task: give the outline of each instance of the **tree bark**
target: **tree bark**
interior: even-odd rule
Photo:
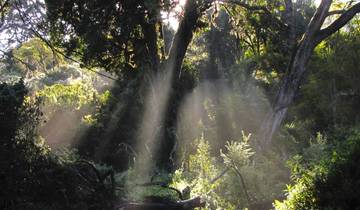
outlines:
[[[323,29],[321,29],[325,20],[331,13],[329,10],[333,0],[322,0],[307,28],[307,29],[302,39],[295,50],[294,56],[292,59],[288,68],[287,75],[284,77],[276,98],[271,110],[268,113],[260,128],[258,138],[261,149],[271,144],[273,136],[280,127],[281,124],[285,119],[288,108],[293,102],[295,96],[301,84],[302,79],[306,71],[306,66],[310,59],[314,49],[318,44],[326,38],[340,29],[353,18],[356,14],[360,12],[360,3],[358,3],[343,13],[340,17],[327,27]]]
[[[164,119],[164,126],[165,130],[159,150],[161,154],[159,165],[166,166],[166,168],[171,169],[172,167],[172,154],[175,148],[175,137],[173,132],[176,127],[179,102],[182,96],[179,92],[179,88],[181,75],[181,70],[187,49],[193,37],[194,32],[198,27],[198,20],[209,5],[193,0],[188,0],[185,5],[184,15],[179,24],[179,27],[174,37],[170,48],[169,55],[163,66],[163,70],[167,72],[170,76],[170,82],[171,86],[168,95]]]
[[[173,39],[170,49],[168,58],[165,62],[165,70],[169,71],[173,70],[172,85],[181,75],[181,68],[186,52],[188,46],[193,38],[193,34],[197,27],[197,23],[203,11],[201,11],[199,6],[196,0],[188,0],[185,5],[184,16],[180,22],[179,27]]]
[[[284,119],[288,110],[288,106],[292,103],[299,86],[300,86],[301,80],[306,70],[305,65],[309,60],[311,56],[312,52],[314,48],[314,43],[310,42],[308,43],[302,43],[299,48],[295,56],[291,65],[291,72],[284,78],[279,90],[275,101],[272,109],[268,113],[263,123],[259,133],[260,144],[266,146],[267,146],[271,143],[273,135],[277,131]]]
[[[287,74],[284,78],[280,87],[275,101],[271,109],[268,113],[260,128],[258,138],[261,147],[267,147],[272,141],[273,136],[278,129],[285,118],[289,105],[291,105],[298,89],[301,84],[302,79],[306,71],[306,65],[309,61],[315,47],[323,40],[334,33],[351,20],[354,15],[360,11],[360,3],[355,5],[343,14],[329,26],[325,29],[321,29],[326,18],[329,14],[329,9],[332,3],[332,0],[322,0],[307,28],[307,29],[302,39],[295,50],[294,56],[292,59],[288,68]]]
[[[284,18],[284,22],[287,24],[289,33],[288,45],[287,47],[291,52],[293,49],[296,45],[296,28],[295,15],[294,6],[292,0],[284,0],[285,7]]]

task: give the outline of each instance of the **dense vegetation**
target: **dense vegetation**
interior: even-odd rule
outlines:
[[[359,209],[360,205],[360,109],[360,1],[307,0],[256,0],[186,1],[164,0],[89,0],[0,0],[0,209],[192,209],[196,208],[215,209]]]

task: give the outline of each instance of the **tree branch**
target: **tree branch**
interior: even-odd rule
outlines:
[[[357,3],[345,12],[329,26],[319,31],[318,35],[317,36],[317,42],[320,42],[337,31],[350,21],[356,14],[360,12],[360,3]]]
[[[322,0],[316,11],[311,20],[308,26],[304,37],[311,38],[309,37],[313,38],[316,33],[320,30],[327,16],[327,14],[332,3],[332,0]]]
[[[340,14],[342,14],[346,12],[346,10],[332,10],[334,11],[329,11],[327,15],[328,16]]]
[[[0,13],[3,13],[9,2],[9,0],[6,0],[0,7]]]
[[[213,184],[223,176],[231,169],[227,167],[228,168],[226,168],[218,175],[210,181],[210,184]]]
[[[279,26],[279,27],[283,28],[287,28],[288,26],[279,19],[274,16],[268,8],[264,6],[254,5],[250,5],[241,0],[224,0],[221,2],[226,3],[237,5],[246,9],[250,11],[258,12],[262,12],[268,17],[275,21]]]
[[[50,41],[43,37],[44,36],[33,27],[34,23],[31,22],[31,18],[26,15],[20,8],[20,3],[16,1],[14,5],[19,15],[20,20],[24,25],[28,25],[29,28],[24,27],[23,30],[25,30],[29,31],[36,37],[43,41],[52,51],[54,56],[57,54],[62,56],[67,59],[75,63],[86,66],[85,64],[67,55],[60,50],[55,47]],[[103,77],[116,81],[117,79],[113,77],[95,70],[90,68],[86,68],[86,70],[93,72]]]
[[[170,186],[168,186],[168,184],[164,182],[145,182],[147,183],[137,184],[135,185],[138,186],[147,187],[156,186],[161,187],[163,188],[172,190],[176,192],[181,200],[183,200],[183,197],[182,192],[175,188]]]
[[[251,201],[248,191],[248,190],[245,183],[244,179],[241,173],[240,174],[240,170],[234,165],[234,167],[232,167],[236,173],[239,177],[242,185],[243,185],[244,192],[246,196],[247,200],[250,205]]]
[[[32,69],[33,68],[31,64],[27,62],[26,62],[20,58],[17,57],[11,53],[4,51],[0,49],[0,52],[5,56],[9,58],[17,61],[21,63],[27,67],[28,69]]]
[[[116,209],[123,210],[156,210],[170,210],[193,209],[199,207],[201,207],[200,208],[205,206],[205,204],[203,201],[202,202],[200,197],[196,197],[191,199],[181,201],[171,202],[151,202],[135,203],[133,202],[122,204],[116,207]]]
[[[260,11],[258,10],[262,11],[266,13],[270,13],[270,12],[265,6],[251,5],[248,4],[240,0],[227,0],[229,1],[224,1],[224,2],[237,5],[242,7],[248,10],[255,11]]]
[[[185,5],[184,13],[184,17],[182,19],[179,23],[179,27],[176,33],[173,38],[171,46],[169,50],[169,55],[166,61],[165,69],[171,69],[173,72],[172,79],[172,84],[175,84],[181,75],[181,68],[188,46],[192,40],[194,31],[198,28],[197,23],[202,14],[203,10],[200,10],[200,4],[195,0],[188,0]]]

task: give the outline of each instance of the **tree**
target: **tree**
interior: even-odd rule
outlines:
[[[31,39],[26,42],[22,43],[18,48],[13,49],[9,55],[13,57],[16,62],[10,64],[9,67],[22,73],[24,78],[28,79],[29,75],[35,73],[35,71],[43,73],[48,74],[50,70],[52,70],[58,65],[63,62],[60,57],[53,54],[53,52],[44,42],[37,38]]]
[[[164,55],[163,47],[164,43],[162,31],[164,24],[162,19],[161,12],[170,10],[176,5],[176,1],[163,1],[161,2],[153,0],[145,1],[110,1],[106,2],[100,1],[94,1],[90,2],[78,0],[66,1],[59,1],[47,0],[46,2],[50,24],[52,27],[52,40],[54,44],[65,48],[67,54],[77,56],[85,65],[92,66],[100,66],[109,71],[125,75],[134,70],[143,70],[138,72],[146,73],[157,72],[161,64],[173,65],[175,69],[180,69],[187,47],[197,26],[197,21],[201,14],[211,5],[207,2],[187,1],[178,30],[172,42],[172,47],[168,55]],[[66,35],[67,39],[63,39]]]
[[[165,104],[165,128],[173,126],[167,119],[175,121],[176,115],[172,110],[176,110],[173,101],[178,99],[174,95],[180,83],[182,65],[187,48],[192,39],[194,31],[199,27],[198,21],[204,11],[210,7],[212,1],[203,1],[187,0],[180,18],[179,28],[174,36],[168,53],[164,51],[166,39],[161,28],[165,27],[161,12],[169,11],[176,6],[177,1],[158,1],[154,0],[144,1],[137,0],[115,1],[84,1],[80,0],[62,1],[46,0],[49,24],[51,25],[51,44],[63,48],[65,54],[78,58],[87,67],[101,67],[116,74],[124,88],[120,92],[124,92],[129,87],[134,93],[124,98],[127,104],[121,113],[128,113],[116,122],[112,122],[112,124],[122,121],[121,124],[126,121],[133,130],[140,126],[141,120],[139,116],[133,117],[128,115],[139,115],[139,111],[134,112],[134,107],[139,107],[135,110],[144,110],[144,105],[140,103],[150,91],[143,88],[150,84],[157,75],[170,72],[169,77],[170,89],[161,103]],[[162,159],[167,160],[174,143],[171,139],[163,140],[164,150]],[[121,138],[133,144],[136,136],[132,135]],[[98,149],[98,153],[109,148],[114,148],[111,142],[102,149]],[[126,131],[121,134],[130,132],[126,127]],[[139,98],[133,98],[135,93]],[[164,139],[167,137],[158,137]],[[110,141],[118,141],[118,139]]]
[[[65,48],[67,54],[77,56],[85,65],[103,67],[110,71],[115,72],[125,81],[131,78],[143,78],[139,81],[145,81],[149,77],[153,77],[159,70],[172,72],[170,81],[171,87],[170,96],[163,99],[167,105],[166,110],[175,110],[166,113],[173,122],[176,118],[176,112],[171,94],[179,84],[182,63],[188,46],[192,39],[193,33],[198,27],[198,21],[204,11],[212,5],[212,1],[187,1],[178,29],[174,37],[168,54],[163,50],[164,43],[162,31],[163,23],[161,19],[161,12],[170,10],[175,6],[173,1],[160,2],[156,1],[125,1],[121,2],[115,1],[104,2],[96,1],[89,2],[77,0],[67,1],[58,1],[46,0],[49,17],[52,28],[52,41],[57,45]],[[292,1],[287,0],[282,3],[284,8],[280,19],[277,10],[269,10],[267,5],[273,7],[281,3],[275,2],[257,1],[253,4],[246,1],[231,0],[222,2],[229,4],[233,4],[254,13],[260,13],[272,22],[278,31],[285,30],[289,35],[286,47],[287,51],[293,51],[279,89],[271,110],[264,121],[259,132],[259,138],[262,145],[270,143],[273,135],[278,129],[286,114],[288,106],[292,103],[306,71],[306,66],[315,47],[323,40],[341,28],[359,12],[359,2],[345,10],[337,11],[329,11],[333,1],[329,0],[322,1],[305,30],[304,34],[297,34],[294,18],[294,6]],[[335,15],[336,13],[341,15],[326,28],[322,28],[327,17]],[[166,150],[173,146],[170,142]],[[171,122],[166,127],[173,126]]]
[[[272,108],[267,115],[261,127],[259,139],[263,145],[267,145],[271,143],[274,133],[278,130],[286,115],[288,108],[292,103],[297,92],[301,84],[301,82],[307,69],[306,66],[310,59],[314,49],[319,43],[342,28],[347,23],[358,13],[360,12],[360,3],[355,4],[348,9],[340,11],[329,11],[333,1],[331,0],[322,0],[300,41],[295,48],[293,52],[293,56],[289,64],[286,76],[282,79],[282,83],[279,89],[274,103]],[[324,27],[326,18],[329,16],[340,13],[340,16],[328,26]]]
[[[44,23],[45,13],[44,2],[37,0],[7,0],[3,1],[0,1],[0,34],[2,35],[0,55],[4,55],[8,49],[13,48],[22,43],[33,37],[37,34],[40,35],[44,35],[46,30]]]

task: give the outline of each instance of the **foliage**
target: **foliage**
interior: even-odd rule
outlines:
[[[4,83],[0,85],[1,127],[1,145],[0,149],[2,170],[1,173],[1,197],[5,199],[5,202],[12,202],[11,199],[15,199],[16,195],[20,195],[23,191],[28,192],[29,189],[27,183],[32,182],[31,179],[37,167],[36,163],[41,160],[47,149],[42,146],[41,137],[37,136],[36,128],[40,119],[40,112],[38,108],[38,102],[33,103],[31,99],[25,97],[27,91],[22,80],[12,86]]]
[[[49,149],[44,143],[44,139],[38,135],[38,127],[41,120],[41,114],[39,106],[42,101],[26,96],[27,91],[22,81],[13,85],[1,84],[0,89],[1,125],[0,123],[1,135],[0,155],[1,165],[0,180],[2,186],[0,191],[1,203],[1,208],[6,209],[99,209],[111,207],[111,201],[113,194],[112,182],[106,177],[102,178],[97,176],[108,173],[109,170],[97,169],[92,163],[82,160],[73,152],[66,152],[59,155],[51,154]]]
[[[339,128],[345,128],[358,123],[360,119],[358,115],[359,99],[359,91],[360,89],[358,80],[359,76],[359,66],[358,51],[360,44],[359,35],[359,31],[355,29],[360,25],[355,19],[349,25],[349,31],[341,31],[320,44],[315,50],[315,54],[309,66],[310,72],[306,81],[302,86],[299,92],[295,105],[291,108],[291,112],[288,117],[290,122],[299,125],[291,132],[299,139],[305,140],[318,131],[329,133],[333,133]],[[310,133],[310,135],[303,136],[306,133]]]
[[[186,187],[190,187],[191,192],[189,197],[202,196],[205,200],[207,204],[207,209],[219,208],[230,209],[235,209],[234,205],[226,201],[226,197],[222,198],[221,195],[223,195],[219,191],[221,184],[221,180],[217,182],[212,182],[212,179],[216,177],[217,174],[221,172],[219,166],[216,165],[216,159],[210,155],[210,145],[202,137],[198,141],[196,153],[190,156],[188,161],[184,162],[184,166],[176,171],[175,172],[173,178],[173,186],[177,188],[182,190],[186,188]]]
[[[147,62],[153,63],[151,52],[156,45],[154,39],[146,36],[157,36],[156,27],[156,19],[160,11],[160,4],[155,1],[141,1],[107,2],[105,5],[102,1],[84,2],[76,0],[72,1],[60,1],[47,0],[46,3],[48,10],[49,20],[51,24],[51,33],[54,43],[61,46],[69,53],[81,56],[82,61],[87,65],[92,66],[101,66],[109,70],[117,71],[121,70],[128,70],[141,65],[145,58],[149,59]],[[171,6],[170,1],[164,1],[164,9]],[[69,39],[61,39],[66,35]]]
[[[17,83],[10,85],[4,83],[0,85],[1,109],[1,118],[2,148],[2,155],[4,155],[3,161],[4,160],[15,155],[20,159],[15,159],[10,162],[14,163],[26,161],[30,164],[33,160],[37,160],[42,155],[46,153],[47,151],[43,144],[43,139],[37,134],[37,128],[41,120],[41,116],[42,114],[39,108],[40,100],[24,96],[27,92],[27,91],[22,80]]]
[[[29,39],[4,54],[0,64],[0,81],[12,81],[7,84],[0,84],[0,186],[0,201],[9,209],[110,209],[115,200],[149,201],[153,199],[178,200],[179,196],[175,191],[163,187],[169,185],[181,190],[186,199],[201,195],[207,202],[206,209],[241,209],[264,203],[271,204],[274,199],[282,200],[282,190],[291,177],[292,183],[286,186],[287,200],[274,202],[277,209],[359,209],[359,129],[347,130],[359,122],[359,66],[360,32],[359,19],[355,18],[345,29],[319,44],[308,66],[309,71],[295,97],[295,102],[273,146],[254,151],[258,144],[241,130],[253,133],[256,141],[258,128],[274,101],[281,81],[290,72],[288,66],[315,9],[313,1],[290,1],[272,0],[236,1],[244,6],[214,1],[209,10],[202,10],[203,3],[212,1],[187,1],[194,3],[188,20],[193,21],[194,35],[179,36],[181,41],[188,37],[187,43],[173,47],[187,56],[179,62],[179,79],[172,84],[165,114],[159,116],[164,122],[159,124],[160,135],[164,140],[158,152],[151,155],[165,159],[157,165],[169,171],[132,165],[137,155],[139,129],[148,102],[146,96],[153,77],[167,64],[171,42],[175,34],[166,24],[165,14],[178,18],[185,17],[185,13],[174,14],[179,1],[131,0],[117,1],[45,0],[47,23],[40,23],[43,13],[33,16],[41,31],[50,29],[44,38],[48,43],[38,38]],[[46,124],[64,134],[69,130],[82,131],[69,140],[81,138],[76,144],[77,149],[65,148],[53,151],[46,144],[47,140],[39,135],[39,128],[46,130],[42,123],[44,119],[60,124]],[[119,77],[110,90],[103,91],[110,82],[88,73],[86,68],[102,67],[94,70],[113,72]],[[65,129],[60,125],[64,112],[71,113],[75,120]],[[54,49],[80,61],[81,66],[58,56]],[[9,15],[7,7],[0,15],[20,16],[12,6]],[[29,12],[37,1],[15,1],[27,6]],[[292,2],[291,19],[284,2]],[[345,4],[333,3],[332,9],[342,9]],[[0,22],[0,30],[11,22]],[[165,165],[174,160],[173,168]],[[287,160],[292,174],[284,165]],[[177,160],[172,155],[176,153],[181,153]],[[16,27],[7,30],[19,33]],[[338,16],[330,15],[329,21]],[[268,205],[260,209],[272,208]]]
[[[20,47],[12,50],[12,55],[15,61],[13,68],[14,68],[21,72],[25,75],[30,74],[36,70],[40,72],[46,73],[61,63],[64,62],[61,57],[56,55],[43,41],[38,38],[34,38],[24,43],[22,43]]]
[[[64,63],[64,60],[60,57],[54,54],[52,50],[41,40],[37,38],[33,38],[23,43],[11,50],[6,54],[6,59],[2,59],[1,62],[2,65],[0,69],[1,74],[5,78],[1,78],[1,81],[6,82],[23,78],[26,84],[30,80],[38,79],[51,72],[60,64]],[[35,86],[38,84],[31,84],[31,86]]]
[[[97,94],[97,91],[88,85],[83,83],[78,83],[76,84],[69,85],[57,84],[46,87],[42,90],[37,93],[39,97],[43,97],[47,104],[59,107],[67,107],[79,110],[83,106],[93,103]]]
[[[64,84],[55,84],[50,86],[46,86],[42,89],[35,93],[37,96],[43,99],[44,103],[43,109],[46,113],[45,118],[51,120],[56,114],[65,110],[69,112],[74,112],[73,114],[80,117],[79,125],[81,122],[88,126],[97,124],[97,120],[95,116],[92,112],[97,110],[106,105],[112,96],[111,95],[110,91],[107,90],[100,94],[91,84],[83,82],[79,82],[77,83],[73,83],[68,85]]]
[[[175,190],[168,187],[171,180],[170,174],[164,171],[159,171],[154,169],[150,169],[154,172],[149,174],[145,172],[141,168],[137,168],[133,167],[124,172],[115,175],[117,186],[123,189],[122,194],[123,197],[121,199],[125,200],[138,201],[147,201],[151,202],[151,200],[157,201],[156,199],[160,200],[162,199],[166,201],[175,201],[181,199],[180,195]]]
[[[255,154],[252,150],[249,144],[249,139],[250,141],[251,134],[250,133],[247,137],[243,132],[243,141],[239,142],[233,141],[228,142],[225,146],[227,153],[225,154],[221,151],[220,150],[221,156],[224,160],[225,165],[229,166],[227,167],[232,167],[239,168],[248,164],[249,164],[249,159]]]
[[[174,172],[172,186],[178,189],[185,190],[188,186],[191,191],[189,197],[201,196],[207,203],[206,209],[240,209],[248,207],[254,203],[272,199],[279,195],[280,191],[284,185],[279,178],[284,170],[275,164],[269,161],[269,157],[266,158],[261,155],[255,155],[249,144],[250,135],[245,135],[243,132],[242,140],[238,141],[230,141],[226,143],[225,150],[220,152],[220,156],[215,156],[211,149],[210,144],[202,137],[195,141],[196,148],[195,152],[185,159],[181,167]]]
[[[325,145],[322,137],[318,136],[319,141],[305,150],[303,156],[295,156],[290,163],[292,169],[294,185],[288,185],[287,194],[287,199],[282,202],[276,201],[275,204],[276,209],[354,209],[359,208],[359,204],[358,197],[360,193],[358,189],[359,172],[358,160],[359,162],[360,141],[359,128],[354,128],[345,132],[346,134],[341,137],[345,140],[331,140],[335,143]],[[318,159],[313,159],[312,155],[317,153],[314,152],[318,152]],[[310,152],[306,150],[314,150]]]

